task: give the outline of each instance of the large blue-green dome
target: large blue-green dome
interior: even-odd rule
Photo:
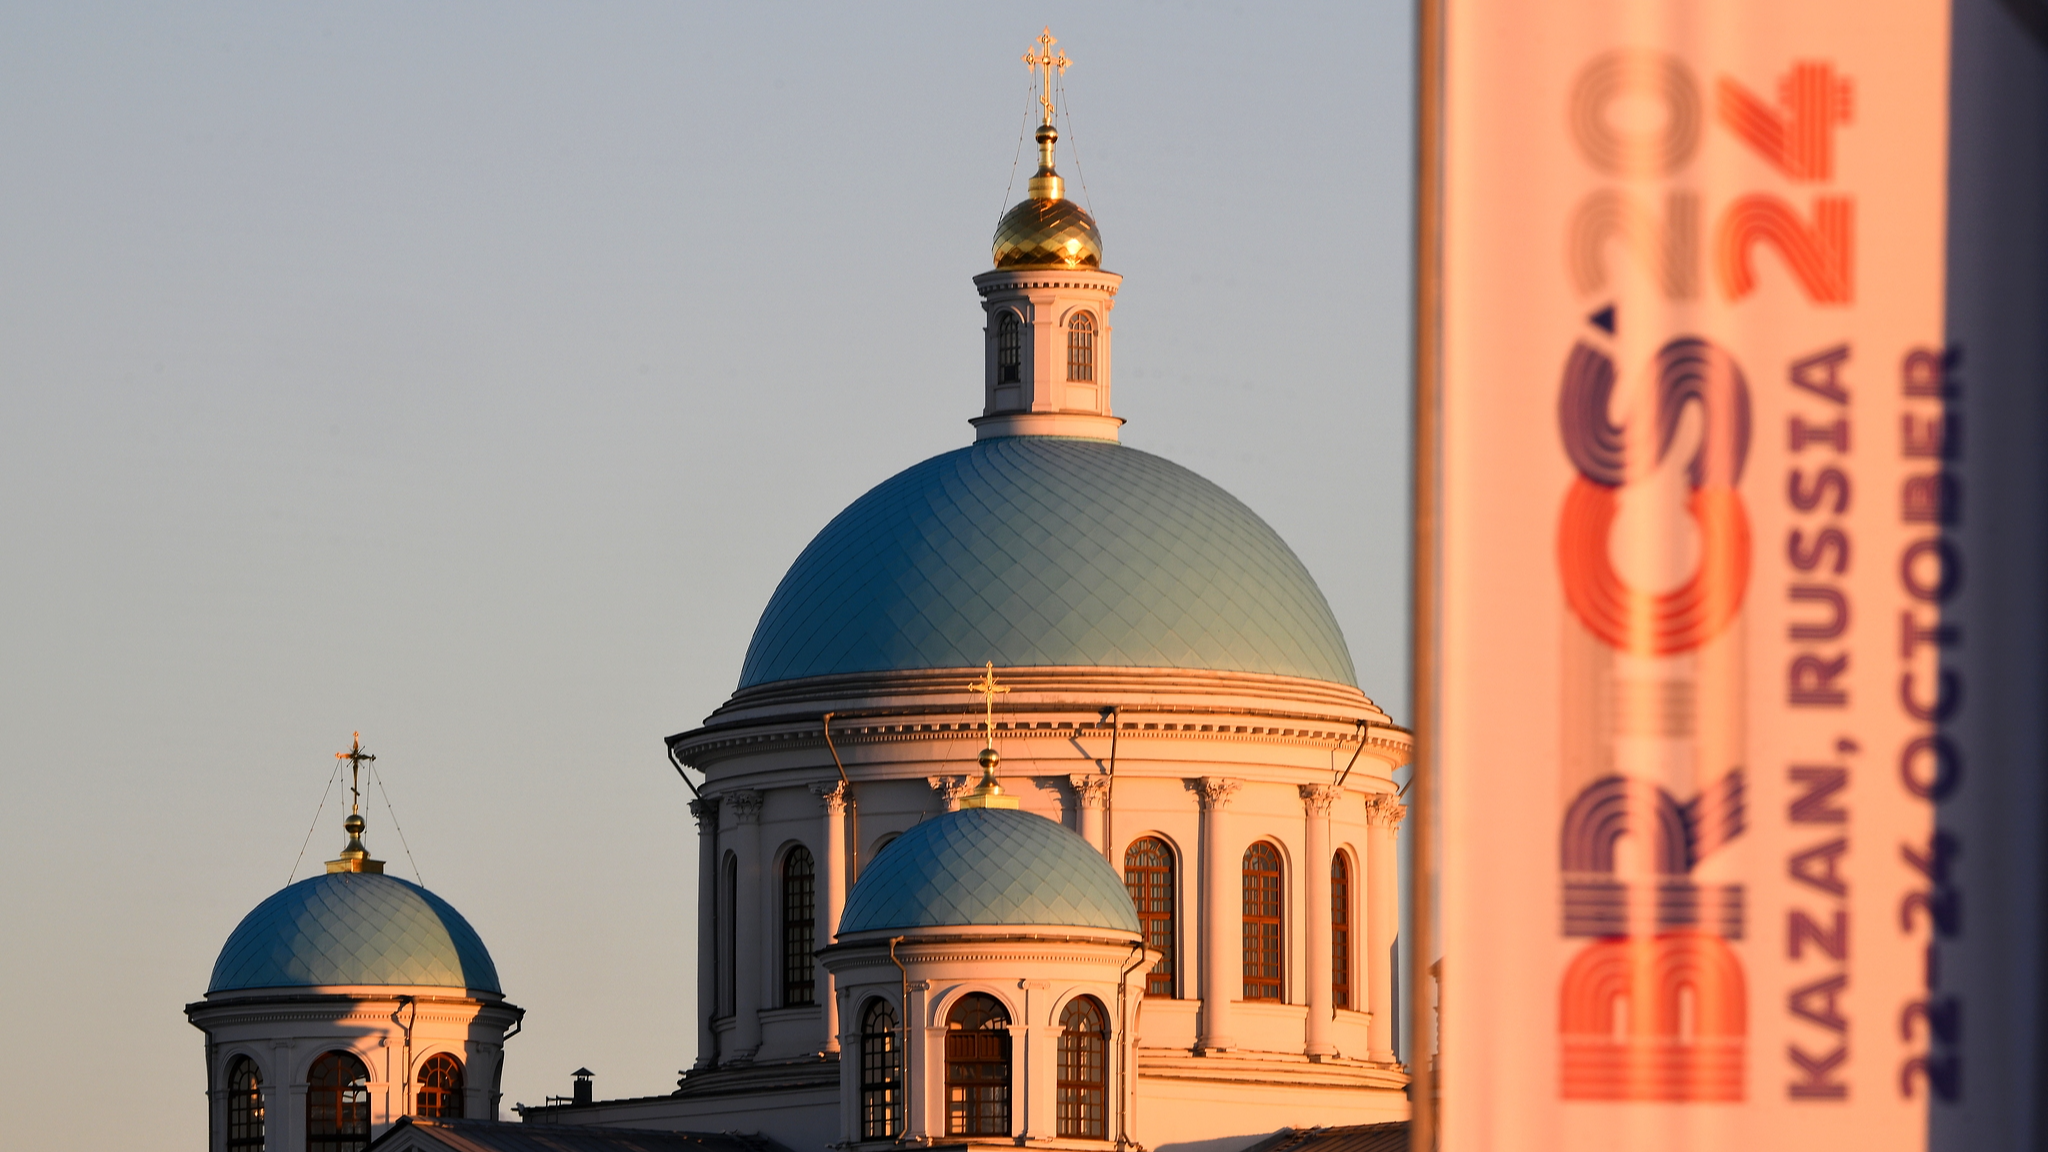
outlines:
[[[244,989],[344,985],[399,985],[441,987],[501,993],[494,964],[478,934],[452,906],[423,887],[382,873],[337,872],[318,875],[282,889],[251,910],[230,936],[214,966],[208,993]]]
[[[892,842],[863,869],[844,906],[839,933],[931,927],[986,925],[1083,927],[1138,933],[1137,913],[1118,874],[1088,842],[1050,819],[1014,809],[972,807],[919,823]]]
[[[786,573],[759,621],[742,668],[740,687],[828,674],[945,668],[1082,666],[1178,668],[1279,674],[1356,685],[1348,649],[1328,604],[1300,560],[1270,526],[1222,488],[1161,457],[1106,441],[1038,436],[988,439],[919,463],[870,490],[826,526]]]

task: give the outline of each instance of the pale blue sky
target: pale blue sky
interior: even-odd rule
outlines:
[[[660,738],[695,724],[732,690],[751,628],[782,570],[835,511],[899,468],[967,441],[980,390],[979,307],[968,278],[983,269],[1029,96],[1020,55],[1047,20],[1074,61],[1062,170],[1101,220],[1108,268],[1127,276],[1117,311],[1117,404],[1130,444],[1173,457],[1242,497],[1293,543],[1336,607],[1367,691],[1405,722],[1409,5],[1328,5],[758,6],[475,4],[0,6],[0,745],[11,825],[0,841],[0,980],[12,995],[0,1077],[11,1146],[191,1150],[204,1138],[202,1037],[182,1019],[234,922],[290,873],[336,751],[358,727],[380,758],[423,878],[476,923],[529,1022],[510,1048],[506,1100],[536,1102],[587,1063],[603,1096],[665,1092],[692,1058],[694,831]],[[371,804],[372,846],[412,875],[380,802]],[[331,801],[305,859],[325,860],[340,843]]]

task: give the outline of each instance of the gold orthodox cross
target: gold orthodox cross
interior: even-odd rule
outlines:
[[[366,762],[374,762],[376,757],[362,749],[360,742],[360,732],[354,732],[351,751],[334,753],[337,760],[348,760],[351,765],[352,779],[351,783],[352,803],[352,812],[359,812],[359,775],[362,764]]]
[[[1054,122],[1053,73],[1056,68],[1062,77],[1070,62],[1062,51],[1055,56],[1051,51],[1057,41],[1050,33],[1048,25],[1036,41],[1038,47],[1037,51],[1027,51],[1022,58],[1029,68],[1041,74],[1041,94],[1039,100],[1043,109],[1043,124],[1051,126]]]
[[[985,731],[989,747],[993,748],[993,702],[996,695],[1009,693],[1011,689],[998,683],[993,673],[992,661],[986,665],[983,676],[967,685],[968,689],[983,696],[985,703]]]

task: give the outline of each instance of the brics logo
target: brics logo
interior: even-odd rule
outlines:
[[[1575,957],[1564,978],[1560,1024],[1563,1043],[1563,1095],[1565,1099],[1694,1102],[1742,1100],[1747,995],[1742,969],[1734,953],[1720,937],[1701,931],[1678,931],[1649,936],[1603,939],[1588,946]]]
[[[1742,966],[1727,941],[1743,936],[1743,888],[1735,884],[1702,884],[1693,877],[1698,864],[1744,831],[1746,809],[1743,772],[1736,766],[1687,801],[1646,780],[1619,774],[1605,775],[1582,788],[1567,806],[1560,833],[1563,935],[1591,940],[1568,965],[1560,990],[1561,1096],[1571,1100],[1694,1102],[1743,1099],[1747,993]],[[1732,357],[1709,341],[1686,335],[1662,345],[1628,427],[1615,426],[1608,417],[1617,374],[1610,356],[1581,340],[1568,356],[1558,405],[1562,443],[1577,472],[1560,515],[1557,550],[1564,592],[1573,614],[1607,650],[1657,660],[1689,653],[1727,630],[1742,608],[1750,563],[1750,527],[1737,487],[1749,448],[1751,412],[1747,383]],[[1634,587],[1614,568],[1610,540],[1624,487],[1667,464],[1685,408],[1697,404],[1705,418],[1693,457],[1684,463],[1686,513],[1700,542],[1695,570],[1673,589],[1652,592]],[[1634,869],[1618,869],[1616,856],[1625,836],[1634,851]]]

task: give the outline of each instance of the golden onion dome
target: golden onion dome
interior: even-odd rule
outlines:
[[[1041,155],[1039,169],[1029,183],[1029,197],[1009,210],[998,223],[993,242],[994,263],[997,269],[1100,267],[1102,246],[1099,230],[1091,214],[1064,196],[1063,181],[1053,168],[1053,152],[1058,133],[1050,124],[1041,126],[1036,135]]]
[[[994,262],[997,269],[1056,267],[1100,267],[1102,241],[1095,221],[1082,207],[1063,199],[1026,199],[1007,212],[998,225],[993,242]]]

